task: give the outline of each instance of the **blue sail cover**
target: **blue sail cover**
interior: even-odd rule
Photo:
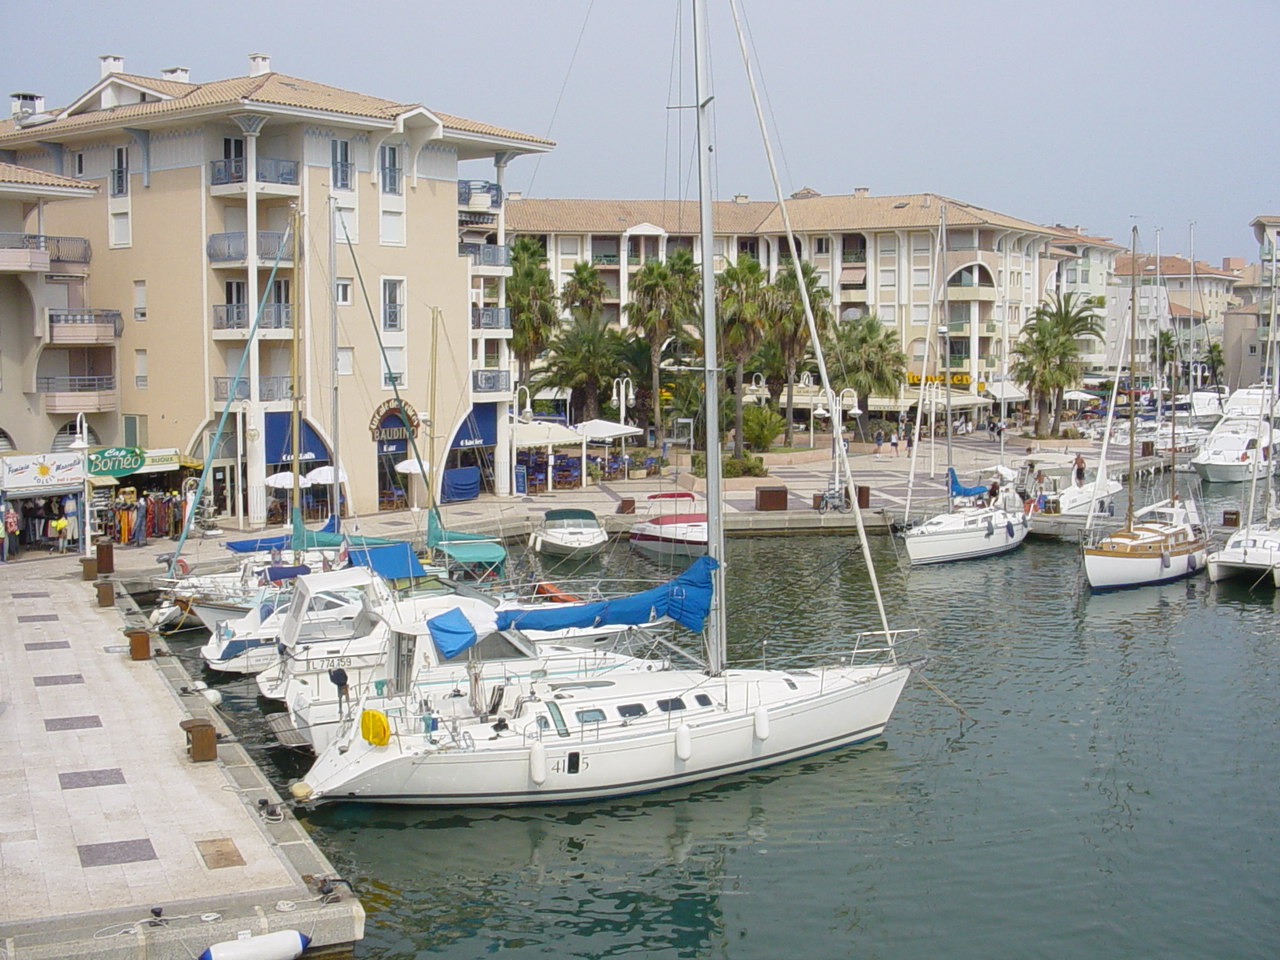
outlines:
[[[440,657],[445,660],[451,659],[466,650],[477,642],[478,635],[474,627],[462,611],[455,607],[427,620],[426,624]]]
[[[965,486],[959,483],[955,468],[948,468],[948,473],[950,488],[950,495],[955,497],[966,496],[979,496],[987,493],[987,487],[982,484],[974,486]]]
[[[555,604],[544,608],[501,610],[497,612],[499,629],[556,630],[579,627],[591,628],[606,625],[640,625],[666,616],[694,632],[701,632],[713,598],[711,572],[719,566],[710,556],[701,556],[680,575],[667,583],[636,594],[594,603],[569,605]]]
[[[400,542],[387,545],[349,550],[350,564],[368,567],[385,579],[392,581],[426,576],[426,572],[419,561],[409,542]]]
[[[305,542],[295,546],[295,534],[291,532],[267,537],[259,537],[225,542],[225,546],[234,552],[241,553],[263,552],[275,549],[286,549],[305,548]],[[311,531],[304,529],[299,510],[293,518],[294,530],[301,531],[300,536],[305,539],[307,535],[316,536],[322,534],[337,535],[339,530],[339,518],[331,514],[327,521],[319,530]]]

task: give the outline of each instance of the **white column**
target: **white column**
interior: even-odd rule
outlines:
[[[246,404],[246,451],[249,521],[251,525],[259,526],[265,523],[267,501],[265,451],[265,413],[260,398],[260,351],[255,340],[245,344],[249,354],[246,370],[250,402]],[[245,186],[246,216],[245,227],[246,298],[250,315],[255,317],[262,295],[259,285],[257,182],[256,174],[257,146],[260,117],[236,118],[245,135]]]
[[[497,422],[494,468],[495,495],[508,496],[513,493],[512,466],[514,459],[511,448],[511,432],[507,401],[499,402],[496,416]],[[513,383],[517,374],[512,359],[509,340],[503,338],[499,343],[499,367],[508,371]],[[504,246],[507,242],[505,227],[505,190],[497,219],[497,243]],[[503,190],[507,157],[504,153],[495,156],[495,184]],[[498,305],[500,309],[506,306],[506,277],[501,275],[498,279]]]

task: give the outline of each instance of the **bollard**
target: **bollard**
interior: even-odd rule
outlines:
[[[137,661],[150,659],[151,653],[150,635],[148,631],[143,629],[129,629],[124,632],[129,641],[131,659]]]
[[[97,594],[97,602],[99,607],[109,607],[114,606],[115,602],[114,582],[109,580],[100,580],[96,582]]]
[[[82,581],[94,581],[97,577],[97,562],[95,558],[89,557],[81,557],[80,562],[82,566]]]
[[[96,550],[97,572],[100,575],[110,574],[114,573],[113,549],[113,543],[109,540],[99,540],[96,544]]]
[[[870,497],[870,487],[861,485],[856,485],[856,505],[859,510],[864,510],[869,509]]]
[[[190,718],[180,722],[180,728],[186,733],[186,743],[189,759],[193,762],[204,762],[217,760],[217,741],[215,728],[210,720],[203,718]]]
[[[619,502],[616,510],[617,514],[622,514],[627,515],[635,513],[636,502],[634,497],[622,497]]]

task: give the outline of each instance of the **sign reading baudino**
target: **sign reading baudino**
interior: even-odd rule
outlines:
[[[369,424],[372,439],[376,442],[396,440],[407,440],[411,437],[416,437],[420,426],[420,418],[412,406],[405,402],[389,399],[378,405],[373,412]],[[388,417],[389,413],[398,416]]]

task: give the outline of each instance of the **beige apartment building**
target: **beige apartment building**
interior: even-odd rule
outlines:
[[[273,72],[268,57],[254,54],[247,75],[208,82],[193,81],[185,68],[171,68],[158,78],[128,74],[121,57],[102,57],[99,80],[67,107],[49,111],[35,94],[14,95],[12,118],[0,123],[0,160],[42,172],[77,194],[41,210],[38,233],[82,238],[93,252],[92,281],[67,305],[30,301],[36,329],[53,326],[55,305],[119,312],[121,329],[64,360],[51,355],[23,393],[49,420],[45,434],[21,442],[47,445],[67,427],[57,419],[73,407],[87,416],[97,444],[176,449],[184,456],[212,461],[216,500],[222,511],[257,524],[266,519],[272,495],[266,477],[289,469],[294,447],[290,415],[297,397],[304,420],[298,443],[305,470],[340,461],[349,505],[358,512],[404,506],[421,493],[395,465],[413,458],[414,442],[429,467],[435,493],[465,497],[480,480],[502,484],[508,475],[507,409],[511,392],[503,179],[509,161],[553,146],[538,137]],[[459,163],[484,161],[487,179],[459,179]],[[6,415],[11,401],[8,376],[3,391]]]
[[[1275,384],[1277,356],[1270,339],[1275,335],[1276,302],[1276,268],[1280,239],[1280,216],[1263,215],[1255,218],[1250,225],[1259,246],[1259,260],[1258,264],[1233,263],[1234,271],[1240,278],[1233,291],[1238,302],[1225,311],[1223,340],[1224,378],[1231,389],[1266,381]]]
[[[800,254],[813,263],[841,319],[872,313],[897,332],[910,360],[910,380],[934,376],[942,338],[937,333],[943,297],[939,266],[942,261],[948,316],[946,369],[951,383],[970,392],[1000,394],[1008,347],[1015,342],[1026,319],[1056,283],[1058,263],[1072,255],[1060,247],[1064,232],[930,193],[876,197],[860,188],[850,195],[824,196],[807,189],[794,195],[788,207]],[[605,311],[623,325],[631,281],[646,259],[666,257],[683,246],[701,261],[696,204],[688,201],[525,199],[512,195],[507,204],[508,232],[536,237],[545,242],[550,268],[559,290],[579,260],[593,263],[610,289]],[[714,204],[715,266],[719,270],[745,253],[760,261],[773,278],[792,258],[777,202],[738,197]],[[938,256],[945,207],[946,256]],[[931,337],[928,371],[924,370],[925,343]]]
[[[1110,379],[1120,354],[1118,346],[1126,336],[1122,319],[1110,323],[1108,298],[1113,292],[1110,287],[1117,257],[1127,249],[1108,238],[1091,236],[1077,226],[1070,227],[1059,224],[1057,228],[1062,234],[1056,246],[1067,256],[1058,264],[1057,289],[1058,294],[1074,294],[1092,307],[1103,325],[1103,337],[1086,337],[1080,342],[1082,366],[1088,379]]]

